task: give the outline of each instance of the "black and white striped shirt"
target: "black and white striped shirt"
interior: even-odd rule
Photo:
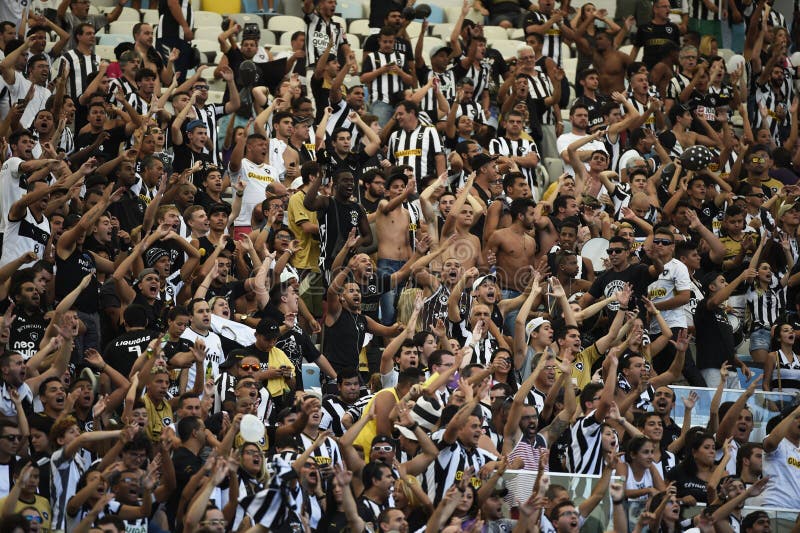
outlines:
[[[388,159],[394,165],[410,165],[414,170],[414,175],[418,181],[423,177],[436,172],[435,155],[443,153],[440,137],[435,128],[429,127],[420,123],[415,129],[409,132],[401,129],[392,133],[388,145]]]
[[[216,166],[220,166],[220,157],[217,149],[218,145],[218,119],[225,114],[225,110],[224,105],[210,103],[201,107],[197,105],[194,106],[195,115],[206,124],[209,140],[208,146],[215,147],[211,152],[212,160]],[[207,146],[203,153],[209,153]]]
[[[345,32],[339,23],[333,20],[326,22],[316,11],[303,16],[306,23],[306,65],[310,68],[314,68],[328,45],[328,41],[332,39],[334,43],[331,50],[331,54],[337,54],[339,49],[342,45],[347,44]]]
[[[391,96],[404,90],[406,86],[400,76],[388,72],[374,78],[369,84],[368,90],[370,104],[379,101],[389,104]],[[383,53],[379,51],[373,52],[366,55],[363,65],[363,73],[371,72],[377,70],[386,65],[394,63],[401,69],[407,72],[409,67],[405,64],[405,56],[394,50],[390,53]]]
[[[489,153],[505,156],[513,156],[524,157],[531,153],[540,154],[534,141],[522,139],[512,140],[504,136],[499,138],[491,139],[489,145]],[[520,166],[520,172],[526,177],[531,191],[535,190],[536,182],[536,173],[534,167],[528,168]]]
[[[320,424],[320,430],[330,430],[338,437],[342,436],[346,430],[342,422],[342,418],[347,410],[350,406],[344,403],[338,395],[327,395],[323,400],[321,405],[322,417]]]
[[[557,24],[553,24],[549,30],[548,29],[543,36],[544,38],[541,55],[550,57],[555,61],[557,65],[561,65],[561,45],[562,41],[560,29]],[[553,15],[547,15],[538,11],[535,11],[527,14],[528,24],[542,25]]]
[[[436,326],[438,320],[442,320],[445,324],[447,323],[448,303],[451,292],[444,283],[440,282],[438,287],[423,303],[421,322],[423,329],[428,329]],[[460,306],[464,308],[468,307],[469,303],[469,292],[465,291],[461,293],[459,301]]]
[[[536,76],[525,75],[528,80],[530,97],[535,100],[543,100],[553,94],[553,87],[550,78],[545,74],[538,70]],[[556,122],[556,116],[553,106],[542,106],[546,109],[541,118],[541,124],[546,125],[554,125]]]
[[[690,84],[691,80],[687,76],[676,70],[673,71],[674,74],[667,88],[666,98],[675,100],[676,102],[680,102],[680,95],[686,87]]]
[[[147,114],[149,107],[149,102],[138,93],[136,92],[127,95],[127,101],[139,115],[143,115]]]
[[[472,121],[481,124],[485,121],[484,111],[481,105],[473,100],[471,101],[458,103],[458,109],[456,112],[456,119],[464,115],[468,116]]]
[[[629,101],[640,115],[644,115],[646,112],[650,102],[641,103],[635,98],[629,95]],[[645,120],[641,127],[644,128],[650,129],[653,133],[657,133],[655,113],[651,113]],[[624,111],[623,114],[624,117]]]
[[[111,99],[111,103],[116,103],[116,93],[118,88],[121,88],[126,97],[137,92],[138,88],[137,83],[128,81],[125,77],[109,79],[109,94]]]
[[[482,61],[476,66],[474,62],[466,69],[463,68],[460,63],[457,66],[457,74],[459,78],[465,78],[471,80],[474,86],[473,99],[478,100],[481,96],[484,90],[488,88],[490,82],[491,72],[491,67],[486,61]]]
[[[791,113],[789,111],[790,93],[786,84],[782,84],[781,89],[775,89],[769,81],[765,84],[756,86],[755,96],[757,106],[754,118],[753,130],[755,130],[765,127],[769,130],[776,143],[780,143],[780,129],[789,124],[789,118]],[[767,110],[768,118],[764,119],[758,109],[758,105],[763,105]],[[781,121],[778,112],[784,112],[784,117]]]
[[[746,299],[753,321],[752,330],[759,329],[769,329],[776,323],[786,307],[786,288],[781,285],[778,277],[773,274],[768,290],[761,290],[751,286],[746,293]]]
[[[342,456],[337,443],[333,438],[327,437],[323,443],[311,454],[311,458],[316,462],[318,466],[334,466],[338,465],[345,468]],[[302,432],[300,435],[301,450],[307,449],[313,446],[314,439]]]
[[[717,9],[715,13],[708,8],[703,0],[690,0],[689,5],[689,17],[698,20],[709,20],[707,21],[721,20],[720,15],[723,9],[722,0],[715,0],[714,3]]]
[[[569,469],[571,473],[597,475],[601,474],[603,463],[601,422],[594,418],[595,411],[590,411],[587,416],[579,418],[570,428],[572,438],[568,453]]]
[[[177,38],[185,40],[184,31],[172,14],[169,5],[169,0],[159,0],[158,4],[159,16],[159,20],[156,32],[156,36],[158,40],[166,38],[171,39]],[[194,28],[193,12],[191,0],[178,0],[180,10],[189,27]]]
[[[69,64],[70,69],[68,77],[68,82],[67,86],[69,95],[76,99],[84,93],[89,84],[88,79],[89,75],[99,70],[99,61],[96,54],[84,55],[73,49],[65,52],[63,56],[65,61]]]
[[[456,80],[453,70],[449,69],[441,73],[436,73],[428,67],[423,65],[422,67],[417,69],[417,74],[420,84],[423,85],[429,81],[434,75],[439,81],[439,89],[446,101],[451,102],[455,101],[456,93]],[[428,113],[434,120],[438,120],[438,101],[433,89],[430,89],[425,95],[420,104],[420,109]]]
[[[356,110],[349,106],[345,99],[341,99],[337,104],[330,103],[333,110],[326,125],[326,135],[330,140],[334,131],[338,128],[344,128],[350,131],[352,146],[358,146],[361,138],[361,133],[357,125],[349,120],[348,115]]]
[[[465,470],[470,466],[474,468],[474,473],[469,482],[476,488],[480,487],[481,481],[477,474],[483,466],[489,462],[496,460],[496,456],[480,448],[468,450],[458,440],[450,445],[443,442],[439,443],[440,452],[434,464],[434,483],[428,487],[428,493],[432,501],[441,501],[444,495],[451,485],[462,478]]]

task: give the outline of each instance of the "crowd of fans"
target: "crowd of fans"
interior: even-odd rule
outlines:
[[[88,0],[7,0],[0,5],[0,313],[0,532],[123,533],[263,531],[502,532],[574,533],[604,528],[619,532],[763,533],[780,526],[768,510],[797,508],[800,497],[800,239],[800,149],[798,143],[797,38],[769,1],[632,2],[613,17],[589,2],[466,0],[446,45],[424,46],[431,33],[424,6],[371,1],[372,35],[355,44],[336,19],[337,0],[301,0],[307,30],[291,34],[291,51],[276,55],[259,44],[259,29],[224,19],[215,64],[203,65],[191,43],[197,36],[190,0],[160,0],[158,27],[138,22],[110,63],[95,54],[96,34],[119,17],[126,0],[102,14],[90,14]],[[486,42],[483,23],[525,32],[513,57],[505,57]],[[593,489],[581,499],[564,480],[574,473],[590,477]],[[509,490],[509,473],[528,478],[526,491]],[[693,412],[704,387],[712,398],[709,412]],[[575,80],[563,70],[571,49],[578,55]],[[210,102],[210,82],[227,87],[221,103]],[[410,39],[406,29],[413,18],[423,18],[419,36]],[[718,56],[724,38],[741,56]],[[728,388],[742,389],[734,403],[721,401]],[[756,407],[769,416],[754,433]],[[674,384],[698,389],[678,396]]]

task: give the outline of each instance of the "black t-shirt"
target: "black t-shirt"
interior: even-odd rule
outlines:
[[[361,294],[361,310],[363,314],[377,321],[378,315],[379,303],[382,295],[388,292],[392,289],[391,284],[391,275],[387,274],[381,274],[376,272],[363,284],[359,283]]]
[[[179,447],[173,452],[172,459],[174,468],[177,487],[186,487],[191,477],[199,471],[203,466],[203,460],[185,447]],[[170,496],[167,502],[167,513],[169,517],[170,523],[174,522],[175,517],[182,492],[181,490],[175,490]]]
[[[278,339],[276,346],[283,351],[295,366],[296,390],[304,390],[302,378],[302,369],[303,359],[309,362],[315,362],[321,354],[309,336],[297,326],[288,331]]]
[[[56,253],[56,267],[58,274],[58,281],[55,285],[56,301],[60,301],[75,288],[79,286],[83,278],[88,274],[93,274],[87,288],[82,291],[75,302],[75,306],[79,311],[89,314],[98,312],[100,286],[96,276],[96,264],[90,252],[85,252],[76,248],[68,258],[64,260]]]
[[[200,188],[204,180],[210,166],[213,165],[212,155],[200,152],[194,152],[184,141],[184,144],[172,146],[174,150],[173,171],[179,173],[193,166],[195,162],[200,161],[202,165],[198,172],[193,174],[193,183],[196,187]]]
[[[666,477],[666,481],[675,481],[675,485],[677,490],[677,498],[682,498],[686,496],[693,496],[698,503],[707,503],[707,497],[706,482],[694,475],[687,472],[686,468],[683,464],[679,464],[667,472]]]
[[[670,40],[680,47],[680,32],[678,28],[674,23],[668,22],[662,26],[651,22],[638,29],[634,41],[634,45],[643,49],[643,61],[648,69],[652,69],[657,62],[661,59],[661,47]]]
[[[323,265],[325,270],[330,270],[336,255],[344,245],[352,228],[359,229],[361,220],[366,218],[366,212],[359,204],[349,201],[341,202],[330,196],[327,206],[317,211],[320,230],[321,256],[324,260]]]
[[[599,98],[596,100],[583,96],[582,96],[575,101],[575,104],[582,104],[587,107],[589,115],[589,130],[595,127],[603,124],[604,120],[602,110],[603,106],[610,100],[602,95],[596,94]]]
[[[146,349],[150,341],[159,334],[148,330],[135,330],[123,333],[112,340],[107,344],[103,353],[103,359],[124,376],[129,375],[134,363],[137,359]]]
[[[120,224],[120,228],[129,233],[135,228],[142,225],[146,204],[140,197],[127,189],[123,194],[120,200],[110,205],[108,209],[110,213],[118,219]]]
[[[45,319],[42,312],[37,310],[29,314],[21,307],[15,308],[16,317],[10,330],[10,335],[8,343],[10,351],[20,353],[26,360],[33,356],[38,350],[40,341],[44,338],[44,333],[49,321]]]
[[[703,356],[697,358],[697,368],[702,369],[711,368],[715,369],[720,368],[723,362],[727,361],[732,363],[732,359],[736,352],[736,345],[732,327],[724,310],[717,306],[710,310],[703,300],[695,310],[694,318],[697,353]]]
[[[97,148],[95,155],[101,155],[108,160],[114,159],[118,155],[120,145],[127,142],[129,136],[125,135],[125,130],[123,126],[118,126],[105,131],[109,134],[109,138]],[[91,145],[97,138],[101,134],[97,133],[87,132],[78,135],[75,139],[75,150],[76,152]]]
[[[326,168],[326,175],[333,178],[338,171],[350,171],[357,180],[362,173],[364,166],[372,157],[365,153],[364,146],[359,146],[357,152],[353,151],[349,152],[346,156],[340,157],[333,149],[323,148],[317,150],[317,159],[318,163]]]
[[[620,272],[612,270],[607,270],[603,274],[596,278],[588,292],[596,299],[602,299],[611,296],[623,288],[625,283],[631,283],[633,287],[633,295],[640,297],[646,295],[649,284],[653,282],[655,278],[651,277],[648,265],[635,264]],[[616,302],[611,302],[607,307],[612,311],[616,311],[620,305]],[[633,302],[629,305],[634,306]]]

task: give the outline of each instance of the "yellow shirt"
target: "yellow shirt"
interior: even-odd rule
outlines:
[[[24,508],[33,507],[37,509],[43,520],[39,528],[40,533],[49,533],[51,530],[51,523],[52,513],[50,504],[48,500],[40,495],[36,494],[33,502],[25,502],[20,499],[17,500],[14,510],[15,514],[21,513]],[[5,496],[4,498],[0,498],[0,507],[1,509],[6,500]]]
[[[354,442],[354,445],[360,446],[364,452],[364,458],[365,462],[369,462],[370,448],[372,444],[372,441],[377,434],[377,427],[376,420],[372,419],[366,424],[357,437]],[[364,416],[371,411],[370,410],[374,402],[379,395],[389,393],[393,394],[396,404],[400,400],[394,387],[388,389],[384,389],[375,394],[362,411],[362,416]]]
[[[269,353],[268,367],[278,369],[283,366],[294,369],[294,365],[282,350],[274,346]],[[291,390],[284,377],[279,377],[277,378],[268,379],[266,387],[272,397],[278,397]]]
[[[594,343],[590,347],[585,349],[576,355],[571,374],[572,379],[576,381],[577,386],[582,389],[592,380],[592,366],[601,356]],[[557,371],[558,375],[561,373]]]
[[[318,221],[316,212],[308,210],[304,207],[303,202],[306,195],[304,191],[298,191],[290,197],[288,208],[288,222],[289,228],[300,242],[300,250],[294,254],[291,260],[291,265],[298,269],[307,269],[315,272],[319,272],[319,267],[320,245],[319,240],[310,234],[303,231],[300,224],[307,221],[313,224],[318,224]]]
[[[174,420],[172,409],[169,402],[163,401],[158,405],[153,402],[147,394],[143,394],[142,399],[145,404],[148,418],[148,425],[146,428],[146,433],[152,442],[158,442],[163,428],[171,425]]]

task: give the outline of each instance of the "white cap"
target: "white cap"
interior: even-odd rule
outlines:
[[[285,268],[280,275],[280,283],[285,283],[293,279],[298,282],[300,281],[298,275],[294,272]]]
[[[497,278],[496,278],[495,274],[488,274],[477,278],[473,283],[472,288],[473,292],[476,291],[481,284],[488,279],[490,279],[496,282]]]
[[[396,424],[393,426],[398,430],[401,435],[410,440],[416,441],[418,440],[414,432],[403,426]]]
[[[550,321],[541,317],[537,317],[527,322],[525,329],[526,335],[526,339],[529,339],[532,332],[538,328],[545,323],[550,324]]]

